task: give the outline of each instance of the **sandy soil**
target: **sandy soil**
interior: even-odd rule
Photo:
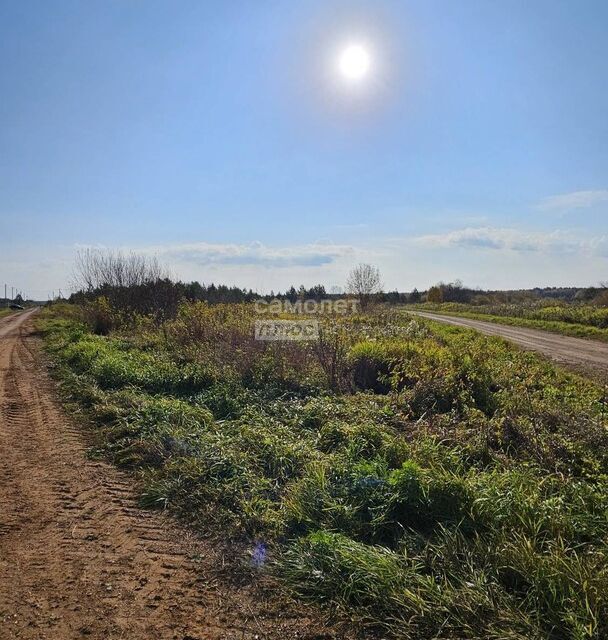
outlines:
[[[596,341],[565,336],[534,329],[516,327],[458,317],[453,317],[427,312],[407,312],[415,315],[450,324],[475,329],[485,334],[502,337],[526,349],[539,352],[560,364],[564,364],[578,371],[593,372],[600,377],[604,378],[608,377],[608,344]]]
[[[66,416],[58,405],[40,353],[40,341],[33,332],[30,311],[0,320],[0,638],[37,640],[82,638],[143,640],[166,639],[301,639],[354,637],[347,632],[329,629],[315,610],[284,605],[266,583],[264,587],[226,578],[226,549],[195,537],[160,513],[139,510],[134,496],[132,478],[109,465],[86,458],[87,431]]]

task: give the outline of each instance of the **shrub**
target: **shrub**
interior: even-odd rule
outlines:
[[[408,351],[407,343],[366,341],[357,343],[349,350],[348,357],[355,388],[363,390],[369,390],[379,393],[388,393],[392,387],[390,377],[395,366],[400,359],[407,357]]]
[[[105,336],[109,334],[111,330],[119,325],[118,317],[118,313],[113,310],[107,298],[103,296],[101,296],[88,303],[84,307],[84,316],[94,334]]]
[[[349,386],[348,377],[348,366],[347,357],[349,344],[352,339],[344,325],[339,323],[326,323],[320,327],[318,339],[314,347],[317,359],[325,375],[329,388],[337,392],[347,390]]]

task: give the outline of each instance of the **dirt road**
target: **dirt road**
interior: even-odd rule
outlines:
[[[502,337],[526,349],[537,351],[559,363],[568,365],[578,370],[595,372],[602,376],[608,376],[608,344],[596,341],[564,336],[534,329],[515,327],[459,317],[452,317],[433,313],[408,311],[408,313],[457,326],[472,328],[485,334]]]
[[[33,332],[30,311],[0,320],[0,639],[67,640],[78,638],[142,640],[250,639],[335,638],[348,637],[326,629],[319,618],[307,618],[306,610],[283,610],[266,588],[228,581],[222,568],[225,553],[211,543],[195,539],[160,513],[138,510],[132,488],[132,478],[108,465],[85,458],[86,431],[67,418],[54,399],[53,386],[42,365],[38,339]]]

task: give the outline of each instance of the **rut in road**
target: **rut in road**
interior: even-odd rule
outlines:
[[[159,513],[142,511],[136,505],[129,476],[106,464],[86,459],[83,434],[64,414],[54,400],[52,384],[40,364],[39,346],[27,313],[0,323],[0,576],[0,636],[4,639],[54,639],[91,638],[141,640],[165,639],[310,638],[347,637],[331,631],[301,612],[282,613],[274,599],[261,597],[256,586],[237,587],[217,576],[222,554],[209,542],[197,540]]]

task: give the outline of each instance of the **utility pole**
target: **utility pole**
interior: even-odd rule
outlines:
[[[15,299],[14,298],[14,288],[15,287],[11,286],[11,300]]]

